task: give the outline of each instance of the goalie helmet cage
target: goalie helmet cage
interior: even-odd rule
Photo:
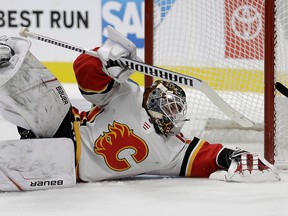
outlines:
[[[194,0],[159,0],[149,1],[145,0],[145,63],[165,68],[204,80],[232,107],[256,123],[255,127],[248,129],[242,128],[234,123],[200,92],[193,89],[185,89],[187,96],[189,123],[184,126],[184,133],[189,133],[212,142],[240,142],[253,142],[264,143],[264,155],[267,160],[283,168],[288,168],[288,105],[287,98],[275,90],[274,83],[279,82],[287,86],[288,82],[288,2],[284,0],[211,0],[200,1]],[[145,77],[145,86],[149,85],[153,82],[150,77]]]

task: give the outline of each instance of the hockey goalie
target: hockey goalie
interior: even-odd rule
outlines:
[[[138,84],[128,79],[133,72],[118,59],[123,56],[139,61],[134,44],[124,37],[120,37],[115,29],[108,27],[108,38],[101,46],[94,49],[98,53],[99,58],[82,54],[74,61],[74,70],[79,89],[84,98],[91,103],[91,109],[80,111],[71,104],[64,88],[48,69],[44,67],[30,51],[31,42],[27,39],[22,37],[2,37],[0,41],[0,107],[1,115],[8,121],[14,124],[18,131],[20,140],[0,141],[0,191],[18,191],[39,190],[55,188],[72,187],[78,182],[91,182],[124,178],[141,174],[207,178],[232,182],[267,182],[279,181],[280,177],[275,167],[257,154],[246,151],[238,148],[232,149],[219,144],[211,144],[190,134],[181,133],[182,126],[188,120],[186,116],[187,107],[185,93],[181,87],[172,82],[157,80],[149,87],[142,91]]]

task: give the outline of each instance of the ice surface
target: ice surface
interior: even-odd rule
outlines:
[[[160,216],[174,216],[178,215],[205,216],[241,216],[245,215],[250,216],[283,216],[288,215],[288,171],[279,171],[283,181],[272,183],[228,183],[206,179],[178,178],[167,178],[155,176],[141,176],[123,180],[79,184],[74,188],[49,190],[49,191],[24,192],[10,193],[0,193],[0,215],[15,216],[40,216],[44,215],[55,216],[59,215],[76,216],[92,216],[96,215],[101,216],[111,215],[124,216],[151,216],[155,215]],[[73,104],[81,110],[88,108],[89,106],[82,98],[75,85],[64,85],[70,97]],[[0,140],[13,139],[18,139],[15,127],[6,122],[2,119],[0,121],[1,135]],[[240,147],[263,154],[263,145],[254,143],[240,146]]]

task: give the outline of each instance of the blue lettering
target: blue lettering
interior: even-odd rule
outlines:
[[[139,48],[144,48],[144,0],[120,0],[116,1],[112,0],[102,0],[102,27],[103,35],[102,39],[104,42],[107,38],[107,33],[106,28],[108,24],[114,27],[123,34],[134,43]]]

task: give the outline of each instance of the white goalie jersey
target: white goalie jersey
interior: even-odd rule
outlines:
[[[167,136],[157,133],[146,110],[142,107],[143,99],[143,93],[138,85],[130,80],[121,83],[117,82],[109,76],[103,71],[103,65],[100,59],[83,54],[74,61],[74,68],[75,74],[79,88],[83,96],[94,105],[90,111],[78,113],[76,109],[73,110],[80,124],[80,136],[77,143],[77,150],[76,156],[79,179],[85,181],[95,181],[109,179],[122,178],[143,173],[178,176],[207,177],[212,173],[218,170],[227,170],[230,165],[229,155],[234,151],[223,147],[221,144],[210,144],[191,135],[186,138],[181,132],[175,136]],[[272,180],[279,180],[277,173],[270,172]],[[264,169],[270,169],[265,163]]]
[[[190,141],[186,144],[187,140],[183,136],[179,135],[174,137],[159,136],[155,131],[144,108],[141,106],[143,94],[138,85],[132,82],[128,82],[120,85],[116,83],[113,87],[114,89],[105,94],[86,95],[86,98],[91,98],[91,101],[96,102],[100,98],[104,98],[108,103],[100,107],[96,106],[89,111],[81,120],[80,135],[81,133],[81,156],[79,162],[79,176],[82,181],[94,181],[115,178],[120,178],[145,173],[154,173],[168,175],[179,175],[182,162],[184,155]]]

